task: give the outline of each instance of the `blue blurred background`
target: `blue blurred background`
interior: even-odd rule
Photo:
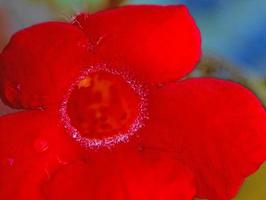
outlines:
[[[205,53],[221,57],[232,63],[237,65],[242,68],[251,72],[264,75],[266,74],[266,0],[188,0],[184,0],[179,2],[186,3],[191,10],[193,16],[195,17],[202,32],[203,40],[203,48]]]
[[[202,33],[204,55],[196,70],[191,76],[206,76],[219,77],[236,81],[242,83],[256,93],[266,106],[266,0],[0,0],[0,50],[4,47],[13,33],[20,29],[36,23],[51,20],[56,20],[67,21],[76,13],[80,11],[85,11],[94,12],[108,8],[128,4],[184,4],[188,6],[198,25]],[[249,178],[245,183],[236,199],[241,200],[266,200],[266,192],[265,188],[266,182],[266,164],[257,173]],[[0,101],[0,115],[16,111],[4,106]]]

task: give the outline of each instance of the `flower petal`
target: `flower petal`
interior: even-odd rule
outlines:
[[[209,78],[195,78],[176,83],[170,84],[161,88],[152,95],[150,107],[150,122],[140,134],[144,149],[153,149],[157,151],[163,151],[170,153],[186,166],[193,171],[196,177],[197,187],[197,196],[209,199],[231,199],[237,192],[245,177],[257,170],[260,165],[265,161],[266,155],[266,113],[259,101],[251,92],[240,85],[232,82]]]
[[[80,148],[65,133],[60,131],[53,116],[45,112],[37,111],[33,112],[25,112],[7,116],[0,118],[0,199],[17,199],[21,200],[36,199],[34,200],[42,199],[42,194],[40,190],[41,185],[48,180],[51,174],[52,174],[62,166],[75,160],[80,154]]]
[[[87,47],[88,41],[86,36],[81,30],[70,24],[58,22],[47,22],[30,27],[16,33],[11,40],[0,56],[0,92],[4,101],[13,107],[22,108],[33,108],[44,107],[58,99],[69,85],[72,80],[77,74],[87,63],[86,61],[88,57]]]
[[[108,198],[117,200],[122,199],[153,199],[164,200],[177,199],[187,200],[191,199],[195,194],[194,180],[192,174],[175,160],[164,154],[144,152],[140,149],[133,148],[129,145],[122,146],[123,152],[119,149],[107,150],[92,152],[83,151],[66,136],[65,132],[61,132],[57,124],[57,119],[47,112],[36,111],[16,114],[0,118],[0,199],[28,200],[29,199],[40,200],[46,197],[50,199],[95,199],[99,200]]]
[[[195,23],[188,10],[185,6],[128,6],[101,12],[91,15],[82,13],[76,17],[73,23],[85,31],[89,38],[91,46],[91,50],[101,57],[100,62],[111,62],[119,68],[125,68],[147,81],[158,83],[180,78],[192,70],[199,59],[201,52],[201,45],[200,33]]]
[[[188,200],[192,199],[195,193],[193,178],[189,171],[182,167],[174,160],[158,154],[149,154],[133,151],[129,151],[120,152],[97,153],[94,155],[89,155],[87,161],[80,161],[67,166],[66,166],[55,175],[51,182],[47,183],[45,190],[49,199],[53,200],[60,199],[75,199],[84,200],[88,199],[103,200],[107,199],[114,200],[122,200],[126,199],[139,200],[172,200],[177,199]]]

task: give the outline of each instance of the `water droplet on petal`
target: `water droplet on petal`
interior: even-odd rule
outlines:
[[[34,142],[34,149],[39,153],[41,153],[47,151],[49,146],[48,143],[49,142],[45,139],[41,138],[37,138]]]

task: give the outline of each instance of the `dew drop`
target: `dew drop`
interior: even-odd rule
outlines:
[[[37,138],[34,142],[34,150],[35,148],[36,152],[41,153],[47,151],[49,146],[48,143],[49,142],[45,139],[41,138]]]

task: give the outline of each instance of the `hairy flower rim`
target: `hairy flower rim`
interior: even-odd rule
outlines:
[[[148,104],[147,97],[149,92],[147,87],[142,83],[131,76],[129,72],[119,71],[113,68],[108,67],[105,63],[102,65],[97,65],[91,66],[82,71],[79,77],[72,83],[70,87],[67,91],[59,108],[59,112],[62,125],[65,129],[75,141],[79,143],[82,147],[86,149],[90,149],[111,148],[118,144],[128,142],[132,136],[136,135],[139,129],[143,128],[145,124],[145,121],[149,118],[148,109],[147,110]],[[135,119],[131,124],[126,131],[122,132],[118,132],[118,133],[112,136],[101,139],[95,138],[90,138],[82,136],[77,128],[72,125],[70,117],[67,111],[67,105],[69,101],[69,98],[74,89],[80,82],[93,73],[97,73],[98,72],[104,72],[113,75],[121,77],[128,85],[139,97],[138,113]]]

